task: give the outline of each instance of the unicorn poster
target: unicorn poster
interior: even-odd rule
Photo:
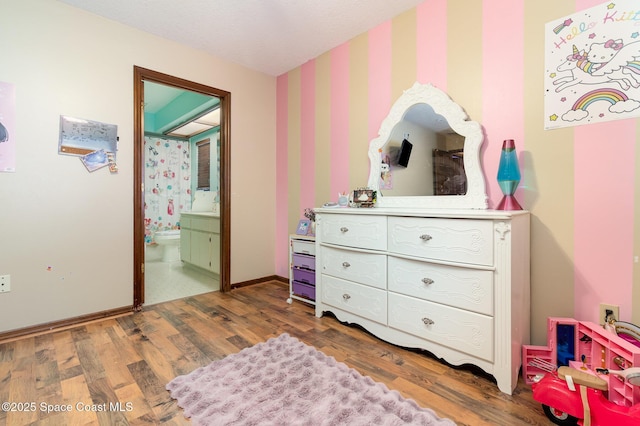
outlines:
[[[545,27],[545,129],[550,129],[640,117],[640,1],[621,0],[609,2],[548,23]]]

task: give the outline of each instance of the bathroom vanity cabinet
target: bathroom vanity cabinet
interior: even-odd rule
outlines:
[[[524,211],[513,212],[485,210],[403,209],[361,208],[336,209],[316,208],[316,317],[330,311],[342,322],[358,324],[381,339],[403,347],[424,349],[454,365],[473,364],[494,376],[501,391],[510,395],[516,386],[521,362],[521,346],[529,343],[529,268],[529,213]]]
[[[219,215],[212,213],[181,213],[180,226],[181,224],[180,245],[181,260],[186,263],[216,274],[220,274],[220,219]]]

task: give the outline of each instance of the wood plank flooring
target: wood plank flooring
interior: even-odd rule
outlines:
[[[393,389],[461,425],[550,425],[539,404],[532,399],[530,387],[520,381],[513,396],[501,393],[491,378],[476,370],[450,367],[423,352],[402,349],[381,341],[357,327],[343,325],[331,316],[316,318],[312,307],[302,302],[286,303],[289,288],[276,281],[235,289],[228,293],[211,293],[147,307],[141,312],[35,336],[30,336],[0,344],[0,402],[11,402],[13,411],[0,410],[0,425],[177,425],[190,424],[164,387],[173,378],[248,347],[286,332]]]

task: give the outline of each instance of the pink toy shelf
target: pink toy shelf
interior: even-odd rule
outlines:
[[[620,370],[640,365],[640,348],[612,332],[606,330],[600,325],[589,322],[578,321],[574,319],[550,317],[548,321],[547,338],[547,346],[523,345],[522,351],[523,361],[522,371],[525,382],[531,384],[539,377],[548,372],[565,365],[595,373],[595,368],[605,368],[611,370]],[[608,399],[620,405],[629,406],[640,403],[640,387],[630,385],[625,383],[621,377],[610,375],[599,375],[609,382]]]

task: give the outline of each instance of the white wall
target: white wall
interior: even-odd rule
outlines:
[[[271,254],[274,244],[275,205],[275,78],[255,72],[195,50],[147,34],[51,0],[0,0],[1,81],[14,84],[16,90],[17,164],[15,173],[0,173],[0,274],[10,274],[12,291],[0,295],[0,332],[126,306],[132,304],[133,280],[133,66],[137,65],[232,92],[231,159],[231,207],[232,211],[231,282],[240,282],[274,274],[275,268]],[[105,168],[89,174],[77,157],[57,155],[58,123],[60,114],[117,124],[120,141],[117,155],[119,172],[113,175]]]

